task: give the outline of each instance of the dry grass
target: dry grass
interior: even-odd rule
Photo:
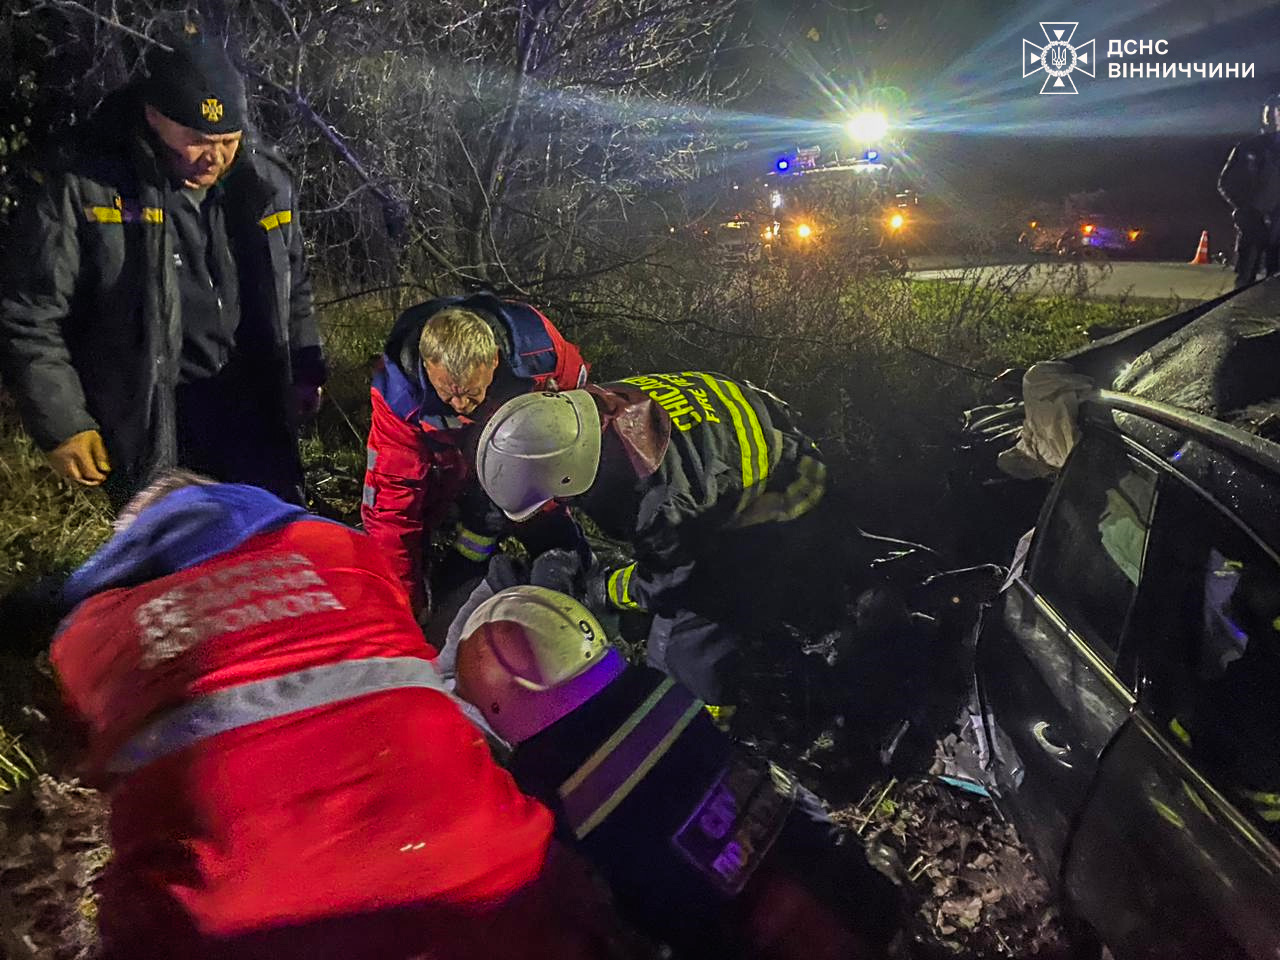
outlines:
[[[101,492],[83,490],[58,479],[48,467],[43,455],[21,428],[10,397],[0,392],[0,596],[14,586],[50,574],[66,572],[81,563],[104,541],[110,531],[110,511]]]

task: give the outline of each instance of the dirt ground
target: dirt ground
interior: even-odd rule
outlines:
[[[904,956],[917,960],[940,958],[1068,957],[1067,947],[1046,885],[1035,874],[1027,852],[988,799],[946,784],[927,773],[929,758],[913,764],[919,772],[894,776],[874,767],[855,770],[834,761],[842,752],[825,736],[807,740],[784,736],[758,745],[776,761],[794,770],[803,782],[831,802],[834,819],[868,847],[870,857],[901,882],[910,917]],[[56,722],[58,710],[47,668],[6,657],[0,665],[0,686],[8,735],[17,736],[34,761],[19,781],[0,779],[0,960],[93,960],[97,955],[93,885],[109,858],[104,797],[71,779],[73,750]],[[19,689],[28,697],[21,710],[12,710]]]
[[[859,800],[832,809],[837,822],[869,845],[870,853],[901,879],[912,912],[906,956],[923,960],[936,958],[1067,957],[1067,951],[1045,883],[1038,878],[1012,827],[1001,819],[990,801],[926,777],[903,781],[894,779],[873,783]],[[0,956],[5,960],[92,960],[97,956],[93,884],[107,860],[105,805],[100,793],[43,774],[7,800],[0,824]]]

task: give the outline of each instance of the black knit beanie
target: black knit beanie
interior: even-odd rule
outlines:
[[[174,43],[171,52],[155,47],[146,58],[148,77],[144,86],[145,101],[162,114],[179,124],[209,134],[225,134],[244,129],[247,110],[244,80],[220,43],[197,38],[185,38]]]

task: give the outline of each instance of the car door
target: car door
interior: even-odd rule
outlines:
[[[1280,718],[1280,564],[1274,554],[1201,493],[1172,475],[1165,481],[1153,520],[1146,569],[1131,628],[1139,686],[1137,710],[1102,759],[1098,778],[1070,847],[1065,874],[1066,892],[1076,911],[1093,925],[1118,958],[1213,959],[1280,957]]]
[[[1096,428],[1078,443],[1055,486],[1032,539],[1028,561],[1021,570],[1015,567],[1002,602],[988,614],[977,649],[978,690],[993,739],[995,786],[1000,807],[1013,820],[1047,876],[1057,878],[1074,819],[1083,805],[1103,750],[1126,719],[1134,700],[1119,657],[1141,574],[1157,474],[1130,454],[1119,438]]]

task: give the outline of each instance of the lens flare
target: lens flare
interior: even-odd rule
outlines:
[[[887,135],[889,126],[887,118],[882,111],[868,110],[857,114],[849,120],[846,126],[849,133],[856,142],[863,143],[873,143],[882,139]]]

